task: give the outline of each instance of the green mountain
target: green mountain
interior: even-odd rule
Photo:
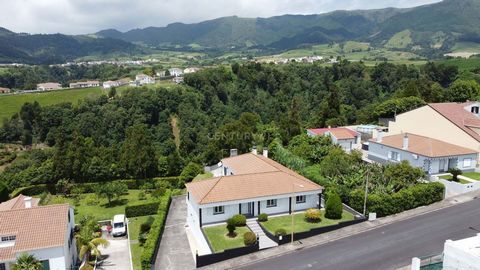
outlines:
[[[0,27],[0,63],[6,63],[17,62],[31,64],[43,64],[62,63],[73,60],[79,57],[91,55],[122,54],[133,54],[142,52],[139,48],[133,44],[122,40],[117,40],[110,38],[99,38],[87,36],[71,36],[59,34],[37,35],[21,34],[15,33]]]

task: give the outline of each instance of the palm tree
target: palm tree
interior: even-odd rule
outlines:
[[[94,237],[93,232],[87,227],[82,228],[79,233],[75,235],[76,240],[79,251],[79,257],[86,260],[88,263],[90,255],[94,254],[93,255],[98,257],[102,255],[98,248],[99,246],[108,247],[109,243],[108,240],[104,239],[100,237]]]
[[[16,263],[12,265],[12,270],[42,270],[43,266],[41,262],[36,258],[32,255],[26,253],[22,253],[17,259]]]

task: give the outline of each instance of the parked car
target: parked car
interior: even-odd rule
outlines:
[[[121,236],[126,235],[127,232],[126,225],[127,227],[126,222],[125,215],[121,214],[119,215],[115,215],[113,219],[113,224],[112,235],[115,236]]]

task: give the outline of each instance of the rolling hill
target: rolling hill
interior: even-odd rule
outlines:
[[[19,34],[0,28],[0,62],[47,63],[58,63],[84,56],[118,54],[130,55],[154,48],[163,50],[220,52],[253,50],[268,52],[277,52],[319,44],[343,43],[347,41],[365,42],[376,48],[412,53],[428,58],[435,58],[452,49],[460,42],[480,45],[480,0],[445,0],[438,3],[405,9],[390,8],[374,10],[336,11],[328,13],[315,15],[286,15],[267,18],[255,18],[225,17],[193,24],[175,23],[162,27],[151,27],[121,32],[114,29],[103,30],[91,35],[77,36],[70,36],[58,34],[50,35],[37,35]]]

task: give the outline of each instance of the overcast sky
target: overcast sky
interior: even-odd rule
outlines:
[[[436,2],[440,0],[0,0],[0,26],[16,32],[43,33],[55,33],[78,34],[93,33],[103,29],[114,28],[123,31],[151,26],[163,26],[175,22],[193,23],[225,16],[237,15],[241,17],[267,17],[286,14],[311,14],[322,13],[342,9],[366,9],[390,7],[409,7]]]

